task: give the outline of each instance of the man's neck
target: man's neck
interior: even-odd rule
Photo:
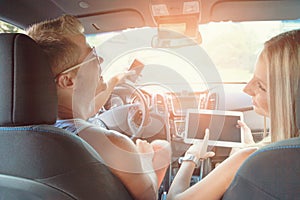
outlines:
[[[73,114],[72,109],[67,107],[63,105],[58,105],[58,119],[71,119],[73,118]]]

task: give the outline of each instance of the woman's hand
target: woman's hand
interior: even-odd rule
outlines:
[[[213,152],[207,152],[207,149],[209,137],[209,129],[206,129],[205,131],[205,135],[203,140],[201,141],[195,141],[192,146],[190,146],[188,150],[187,150],[185,154],[191,154],[195,156],[199,159],[205,159],[209,157],[212,157],[216,154]]]
[[[254,144],[255,144],[251,131],[251,129],[247,126],[245,122],[239,120],[237,121],[238,125],[237,126],[238,128],[242,128],[244,133],[244,145],[245,147],[250,146]],[[241,149],[242,148],[240,148],[235,147],[234,149],[233,147],[231,151],[230,154],[231,155],[235,153]]]
[[[241,127],[243,129],[244,133],[244,143],[247,145],[255,144],[251,131],[251,129],[247,126],[245,122],[238,120],[237,122],[239,127]]]

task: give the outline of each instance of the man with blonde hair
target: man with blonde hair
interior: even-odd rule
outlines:
[[[113,89],[123,76],[114,76],[106,85],[101,75],[101,66],[102,58],[97,55],[96,50],[87,43],[84,34],[84,28],[78,19],[69,15],[65,15],[58,18],[35,24],[28,28],[27,33],[32,38],[40,45],[47,55],[50,63],[57,88],[58,100],[58,120],[55,126],[66,129],[82,138],[90,144],[98,153],[109,168],[123,183],[134,198],[135,199],[157,199],[158,188],[163,178],[170,161],[170,144],[166,141],[153,141],[150,145],[147,141],[137,140],[135,144],[126,136],[114,131],[105,129],[85,121],[97,112],[107,100]]]

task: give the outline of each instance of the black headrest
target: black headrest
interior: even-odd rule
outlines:
[[[55,84],[50,67],[45,54],[35,42],[29,36],[22,34],[2,33],[0,36],[0,126],[12,126],[40,124],[52,124],[55,122],[57,114],[57,97]]]

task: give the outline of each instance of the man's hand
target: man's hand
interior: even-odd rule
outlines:
[[[154,155],[154,151],[152,145],[145,140],[143,140],[137,139],[136,142],[137,149],[138,151],[142,156],[142,157],[147,158],[147,159],[152,161]]]
[[[132,71],[128,71],[117,74],[111,78],[108,82],[108,86],[110,86],[110,85],[114,87],[118,84],[119,84],[125,81],[127,77],[131,76],[136,74],[135,70],[130,70]]]

